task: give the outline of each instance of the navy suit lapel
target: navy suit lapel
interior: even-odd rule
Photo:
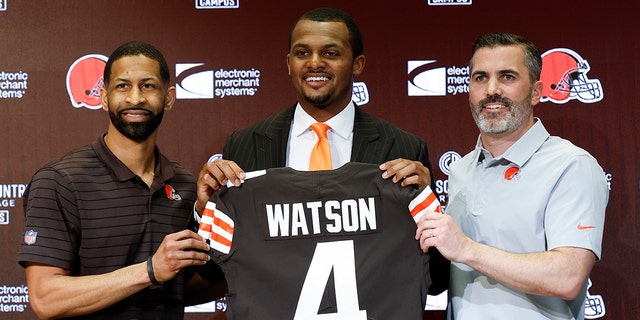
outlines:
[[[351,161],[379,164],[387,160],[385,158],[393,144],[393,137],[384,136],[382,127],[378,121],[372,116],[364,112],[358,107],[356,107],[354,126],[354,134],[352,150]]]
[[[267,123],[260,130],[256,130],[255,135],[256,161],[258,168],[284,167],[286,164],[286,148],[295,106],[277,114]]]

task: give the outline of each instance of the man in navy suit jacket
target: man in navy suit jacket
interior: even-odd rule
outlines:
[[[302,154],[296,150],[310,150],[310,146],[298,146],[313,140],[303,138],[305,134],[315,135],[306,123],[321,122],[331,125],[329,140],[334,136],[343,152],[334,154],[334,145],[332,141],[332,157],[334,169],[349,161],[379,164],[383,178],[390,178],[404,186],[413,185],[421,188],[431,184],[433,189],[433,181],[426,143],[420,138],[361,110],[351,101],[353,78],[361,74],[365,64],[362,37],[355,21],[347,14],[339,10],[328,8],[319,8],[306,13],[299,19],[290,35],[290,51],[287,57],[287,65],[298,100],[294,106],[264,119],[253,125],[235,132],[229,136],[224,147],[222,159],[205,164],[199,175],[199,197],[196,209],[200,212],[212,192],[228,181],[238,185],[244,177],[244,172],[275,167],[289,166],[301,170],[308,170],[300,164],[308,163],[308,153]],[[345,122],[347,130],[339,133]]]
[[[435,190],[426,143],[420,138],[361,110],[352,100],[353,79],[361,73],[365,64],[361,34],[357,25],[350,16],[339,10],[328,8],[319,8],[305,13],[297,22],[290,36],[290,49],[287,59],[288,70],[299,101],[290,108],[270,116],[246,128],[233,132],[226,141],[223,152],[223,158],[205,164],[199,175],[196,211],[201,213],[211,194],[229,181],[238,187],[245,176],[244,172],[286,166],[301,170],[308,170],[309,156],[309,151],[317,138],[308,125],[317,122],[329,124],[333,169],[347,162],[362,162],[380,165],[382,177],[406,186],[422,188],[429,185]],[[431,274],[434,281],[429,294],[437,294],[445,290],[448,285],[448,262],[432,249]]]

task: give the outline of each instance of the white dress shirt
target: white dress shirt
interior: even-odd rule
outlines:
[[[309,127],[317,121],[304,111],[299,103],[295,109],[287,146],[286,166],[301,171],[308,171],[311,151],[318,139],[317,134]],[[353,131],[355,112],[355,105],[351,101],[340,113],[325,122],[330,128],[327,133],[331,151],[332,168],[335,169],[340,167],[350,161],[353,138]]]

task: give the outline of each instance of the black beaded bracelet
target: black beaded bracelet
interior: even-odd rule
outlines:
[[[163,284],[160,282],[156,280],[153,270],[152,260],[152,256],[149,256],[148,260],[147,261],[147,268],[148,276],[150,280],[153,285],[158,285]]]

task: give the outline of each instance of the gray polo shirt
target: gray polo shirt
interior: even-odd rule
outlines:
[[[589,249],[600,259],[605,210],[608,199],[608,188],[603,171],[594,158],[584,150],[559,137],[550,136],[538,118],[534,126],[502,155],[494,158],[482,146],[479,138],[475,150],[453,164],[449,178],[449,200],[446,210],[460,225],[466,235],[474,240],[509,252],[522,253],[542,252],[560,247],[577,247]],[[453,262],[451,270],[452,281],[450,291],[452,310],[456,319],[478,319],[486,316],[492,319],[582,319],[584,315],[584,301],[586,294],[586,283],[581,294],[572,301],[523,293],[507,287],[463,264]]]

